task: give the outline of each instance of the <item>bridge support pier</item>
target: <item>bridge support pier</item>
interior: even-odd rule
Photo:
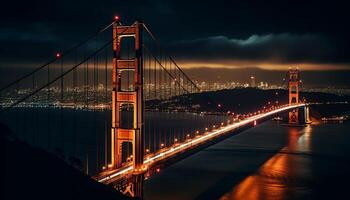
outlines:
[[[142,199],[143,197],[143,191],[144,177],[144,173],[139,173],[141,174],[133,174],[132,180],[133,178],[133,181],[132,185],[133,183],[134,195],[132,196],[137,197]]]
[[[306,105],[306,106],[302,108],[304,114],[303,118],[303,122],[301,123],[305,124],[309,124],[313,121],[310,120],[310,116],[309,109],[310,109],[308,105]]]

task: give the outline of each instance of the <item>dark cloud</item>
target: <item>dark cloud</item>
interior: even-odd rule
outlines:
[[[285,63],[305,62],[316,63],[335,63],[346,62],[349,60],[341,60],[338,56],[336,47],[328,38],[310,34],[300,35],[285,33],[282,34],[252,35],[244,39],[240,39],[230,38],[226,36],[216,36],[185,41],[181,41],[169,46],[169,50],[178,58],[183,60],[198,61],[216,61],[223,62],[235,60],[240,60]]]
[[[241,59],[254,61],[275,60],[279,62],[293,62],[297,61],[315,63],[327,62],[329,64],[350,63],[350,55],[348,49],[350,44],[348,24],[349,14],[346,2],[331,2],[311,0],[307,1],[284,1],[278,0],[262,1],[250,0],[240,1],[218,0],[212,1],[194,0],[190,1],[180,0],[142,0],[106,0],[102,1],[88,0],[39,0],[27,1],[22,0],[18,1],[5,1],[0,4],[0,67],[3,63],[16,62],[25,63],[29,61],[43,63],[58,50],[66,49],[80,41],[106,24],[110,23],[115,13],[121,16],[123,23],[129,24],[138,19],[142,19],[150,27],[162,44],[168,48],[175,57],[188,60],[203,59],[211,60],[218,59],[226,60],[235,59]]]
[[[59,42],[59,39],[52,29],[45,24],[39,23],[34,23],[26,26],[6,27],[0,28],[0,41],[5,41],[30,42]]]

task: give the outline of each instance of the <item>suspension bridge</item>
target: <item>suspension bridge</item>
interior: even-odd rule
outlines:
[[[285,105],[271,105],[248,115],[223,112],[223,105],[212,100],[210,95],[204,95],[207,105],[198,105],[193,102],[192,94],[197,94],[202,92],[196,84],[167,53],[147,26],[140,21],[130,25],[122,25],[117,16],[113,22],[70,49],[57,53],[53,59],[1,88],[1,120],[10,127],[23,139],[33,145],[38,146],[68,159],[70,163],[93,177],[96,181],[110,185],[127,195],[143,198],[143,181],[158,169],[159,165],[223,138],[235,131],[255,125],[278,114],[289,113],[289,124],[296,125],[308,122],[308,104],[299,100],[300,79],[299,70],[289,70],[287,74],[289,97],[289,103]]]

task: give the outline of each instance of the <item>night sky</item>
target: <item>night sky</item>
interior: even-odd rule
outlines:
[[[349,15],[348,8],[344,3],[332,1],[231,1],[217,0],[213,1],[151,0],[146,1],[114,0],[95,1],[89,0],[57,0],[13,1],[1,2],[0,13],[0,68],[11,68],[32,67],[45,62],[59,50],[67,49],[100,28],[112,21],[114,15],[119,15],[125,25],[139,19],[146,23],[168,51],[192,76],[196,76],[195,72],[200,66],[205,71],[215,67],[217,73],[221,72],[226,73],[229,68],[235,73],[242,68],[249,68],[254,73],[258,73],[262,80],[268,78],[267,74],[272,70],[287,70],[289,66],[298,66],[305,71],[314,71],[323,81],[314,76],[308,80],[310,84],[331,83],[343,85],[350,84],[346,78],[350,73],[350,59],[348,47],[350,42],[348,25]],[[204,75],[198,78],[213,79],[212,77]],[[218,78],[220,74],[212,75]]]

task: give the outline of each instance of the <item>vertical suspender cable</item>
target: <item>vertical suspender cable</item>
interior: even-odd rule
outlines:
[[[104,86],[105,93],[104,98],[105,96],[104,102],[104,106],[106,106],[104,109],[104,166],[106,166],[107,168],[108,162],[107,158],[108,158],[107,137],[108,137],[107,130],[107,116],[108,110],[107,105],[108,105],[107,87],[107,66],[108,62],[106,61],[108,60],[107,47],[105,50],[105,78],[105,88]]]
[[[73,81],[72,79],[73,87],[73,100],[74,104],[73,109],[73,130],[75,139],[74,140],[74,144],[75,146],[74,151],[74,155],[77,156],[77,147],[78,143],[77,138],[76,119],[77,119],[76,108],[76,76],[76,68],[74,68],[73,73]],[[77,53],[78,55],[77,49],[75,49],[74,54],[74,60],[75,66],[77,63]]]
[[[38,126],[37,121],[38,115],[37,117],[37,112],[38,110],[36,105],[34,104],[32,108],[32,119],[34,120],[34,124],[33,128],[34,126],[33,135],[33,139],[32,141],[34,145],[37,145],[37,139],[36,141],[37,135],[37,128]],[[35,91],[35,73],[33,73],[32,80],[33,81],[32,86],[32,91]]]
[[[65,139],[64,134],[64,130],[63,113],[63,100],[64,96],[63,91],[64,90],[63,85],[63,75],[60,80],[60,133],[62,137],[61,139],[62,139],[62,148],[63,150],[65,145],[64,137]],[[60,67],[60,73],[62,76],[63,72],[63,58],[61,58]]]
[[[47,104],[48,108],[47,113],[47,122],[48,120],[47,127],[47,142],[48,148],[50,151],[50,108],[51,110],[50,105],[50,84],[49,84],[47,86]],[[47,80],[48,84],[50,81],[50,65],[48,65],[47,70]]]

